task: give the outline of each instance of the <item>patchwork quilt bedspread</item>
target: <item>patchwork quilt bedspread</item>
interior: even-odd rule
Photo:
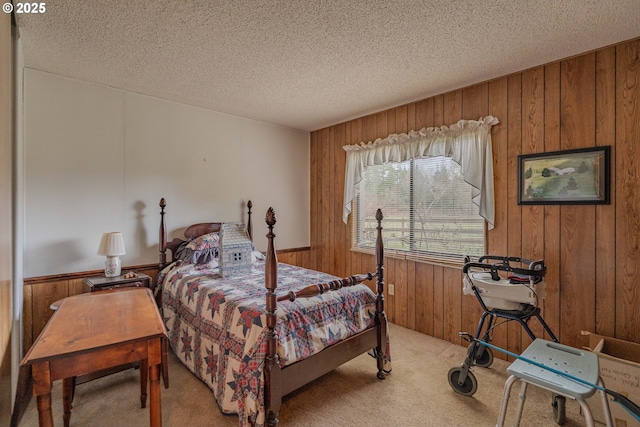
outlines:
[[[176,262],[162,272],[159,278],[164,321],[169,332],[169,341],[174,352],[193,373],[211,388],[222,413],[238,413],[240,426],[250,425],[263,426],[265,421],[263,392],[264,388],[263,368],[266,349],[266,316],[264,260],[253,261],[251,274],[222,279],[215,264],[197,265]],[[276,329],[278,340],[278,355],[285,366],[314,354],[335,343],[374,325],[375,295],[366,285],[361,284],[311,298],[279,302],[277,312],[279,318]],[[334,280],[334,276],[285,264],[278,264],[278,296],[310,285]]]

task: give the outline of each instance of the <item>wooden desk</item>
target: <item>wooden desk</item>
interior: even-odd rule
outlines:
[[[64,422],[68,425],[70,417],[71,378],[95,371],[137,361],[144,367],[148,366],[150,405],[150,426],[162,426],[160,390],[160,369],[163,359],[163,345],[167,335],[152,294],[148,288],[139,288],[124,292],[110,292],[89,297],[82,295],[65,298],[21,363],[21,367],[31,366],[33,382],[33,395],[37,397],[40,426],[52,427],[51,390],[53,381],[63,378]],[[146,399],[146,380],[141,390],[141,401]]]

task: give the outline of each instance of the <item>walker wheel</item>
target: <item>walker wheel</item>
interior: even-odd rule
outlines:
[[[463,384],[461,386],[458,381],[462,372],[462,368],[460,367],[450,368],[448,375],[448,379],[449,383],[453,390],[462,395],[467,396],[472,396],[477,390],[477,381],[475,377],[472,372],[468,372]]]
[[[491,366],[493,362],[494,358],[492,352],[488,347],[483,347],[479,344],[476,350],[476,355],[474,355],[475,365],[483,368],[487,368]],[[478,357],[475,356],[482,351],[482,354]]]
[[[558,395],[554,395],[552,403],[554,414],[554,419],[558,425],[564,425],[566,421],[566,397]]]

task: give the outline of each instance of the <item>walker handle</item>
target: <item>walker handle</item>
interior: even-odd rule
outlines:
[[[498,270],[522,275],[538,277],[543,277],[546,273],[546,267],[543,260],[533,261],[517,257],[507,257],[488,255],[486,255],[479,258],[477,262],[466,262],[463,267],[463,273],[468,273],[469,269],[473,267],[478,268],[487,269],[491,271],[492,277],[495,281],[500,279],[496,278]],[[513,267],[508,262],[515,262],[526,263],[529,265],[529,269]],[[484,263],[485,260],[498,260],[503,262],[501,264],[497,264]],[[469,260],[469,256],[465,257],[465,261]]]

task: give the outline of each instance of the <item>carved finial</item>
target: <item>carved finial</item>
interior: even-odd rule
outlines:
[[[376,212],[376,216],[375,217],[378,222],[382,221],[383,217],[382,211],[379,207]]]
[[[159,205],[163,210],[166,206],[166,202],[164,198],[161,198],[160,203],[159,201]]]
[[[275,225],[276,221],[276,215],[274,210],[271,206],[267,211],[266,215],[265,220],[267,224],[269,227],[273,227]]]
[[[252,208],[252,203],[250,199],[247,203],[247,206],[249,210]]]

